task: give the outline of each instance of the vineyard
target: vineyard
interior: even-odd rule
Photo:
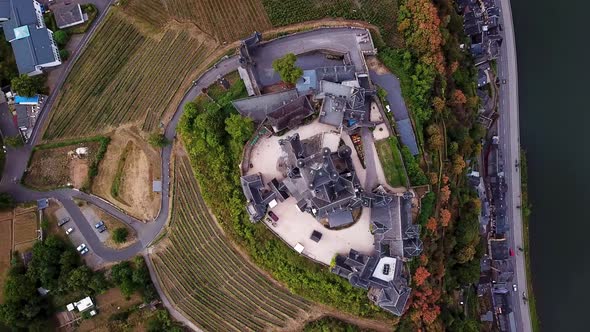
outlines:
[[[340,17],[348,19],[366,21],[379,27],[386,43],[392,45],[396,45],[396,38],[397,0],[333,0],[329,1],[319,0],[293,0],[289,1],[281,0],[262,0],[271,22],[275,26],[279,26],[320,19],[329,17],[334,18]]]
[[[184,23],[189,22],[195,24],[202,31],[214,36],[219,41],[231,42],[250,34],[254,31],[262,31],[270,28],[270,22],[260,0],[243,0],[239,1],[225,0],[129,0],[125,6],[125,11],[156,28],[162,28],[167,21],[172,20]]]
[[[139,124],[143,130],[152,131],[159,125],[162,115],[185,80],[201,65],[208,62],[208,57],[216,46],[214,42],[195,37],[190,31],[176,27],[166,28],[162,33],[154,35],[145,32],[118,9],[111,9],[70,74],[61,92],[49,126],[46,131],[44,138],[48,140],[67,137],[86,136],[106,131],[125,123],[134,122]]]
[[[163,286],[171,301],[189,318],[204,329],[210,331],[259,331],[280,328],[295,320],[310,309],[310,304],[274,284],[235,251],[210,214],[201,196],[189,162],[187,158],[178,158],[176,164],[174,190],[174,207],[171,221],[170,244],[162,251],[152,256],[155,268]]]

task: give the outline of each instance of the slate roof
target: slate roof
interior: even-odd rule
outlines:
[[[0,21],[2,21],[10,18],[10,9],[11,8],[10,4],[10,0],[0,0]]]
[[[266,212],[267,206],[272,200],[276,198],[276,193],[273,191],[268,191],[264,190],[264,185],[262,181],[262,177],[260,173],[242,176],[240,180],[243,191],[248,203],[247,207],[247,211],[252,222],[260,220]]]
[[[19,128],[29,128],[29,127],[28,106],[24,105],[17,105],[19,104],[15,105],[15,106],[17,117],[17,124]]]
[[[323,99],[320,115],[320,122],[334,126],[339,128],[343,128],[349,132],[359,127],[367,127],[374,126],[375,123],[370,122],[370,108],[371,98],[375,93],[375,89],[368,89],[341,84],[323,80],[320,82],[319,93],[314,97],[318,99]]]
[[[54,62],[59,60],[54,53],[54,43],[52,38],[48,29],[44,27],[38,29],[38,24],[36,12],[32,0],[10,0],[10,19],[2,23],[3,30],[7,40],[11,42],[17,65],[20,74],[27,74],[37,71],[36,66]],[[1,7],[5,9],[5,2]],[[21,38],[15,39],[20,36]]]
[[[266,119],[268,113],[275,111],[278,108],[294,100],[299,97],[297,90],[294,89],[290,90],[273,93],[236,100],[231,102],[241,115],[252,118],[255,122],[260,123]]]
[[[352,218],[340,211],[351,211],[356,208],[360,208],[362,204],[359,194],[360,183],[355,173],[351,158],[351,148],[345,145],[341,146],[336,153],[327,148],[322,148],[318,142],[310,140],[302,142],[297,133],[279,141],[284,153],[284,163],[286,167],[286,178],[282,181],[291,195],[295,198],[300,209],[312,214],[318,220],[326,218],[337,228],[352,223]],[[330,220],[330,215],[335,214]]]
[[[64,28],[83,23],[84,22],[84,18],[80,4],[71,4],[67,5],[54,6],[52,9],[57,26],[60,28]]]
[[[285,129],[293,129],[300,124],[302,120],[310,116],[315,112],[309,101],[307,96],[303,95],[295,99],[290,102],[279,107],[273,111],[267,114],[267,118],[276,133]]]

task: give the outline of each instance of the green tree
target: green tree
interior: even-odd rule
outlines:
[[[7,193],[0,193],[0,210],[8,210],[14,208],[15,204],[14,198],[9,194]]]
[[[72,291],[79,291],[84,292],[88,290],[90,283],[92,279],[93,273],[88,266],[83,265],[77,268],[70,272],[67,280],[67,284],[68,288]]]
[[[114,230],[112,234],[112,238],[114,242],[120,244],[120,243],[124,243],[127,239],[129,233],[126,227],[120,227],[115,229]]]
[[[65,46],[69,40],[70,36],[69,35],[66,31],[62,30],[57,30],[53,35],[55,42],[61,47]]]
[[[95,294],[100,294],[107,290],[109,288],[109,284],[105,277],[103,273],[94,273],[88,285],[88,286],[94,293]]]
[[[278,72],[283,82],[291,84],[295,84],[303,74],[303,70],[295,65],[297,59],[294,53],[289,53],[284,56],[273,61],[272,66],[275,71]]]
[[[165,136],[164,134],[155,132],[148,137],[148,143],[153,146],[156,147],[160,148],[168,145],[170,142]]]
[[[68,50],[66,49],[61,49],[59,52],[60,57],[62,61],[66,61],[69,57],[69,55],[70,55]]]
[[[43,83],[38,76],[32,77],[25,74],[16,77],[11,80],[11,86],[12,90],[16,92],[19,95],[27,97],[31,97],[41,92],[43,87]]]

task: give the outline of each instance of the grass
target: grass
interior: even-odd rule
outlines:
[[[123,180],[123,172],[125,165],[126,159],[132,147],[132,142],[129,142],[121,154],[119,158],[115,174],[111,188],[111,195],[115,198],[119,199],[119,192],[121,184]]]
[[[530,251],[529,230],[529,226],[531,210],[531,206],[528,200],[528,183],[527,160],[525,151],[521,149],[520,167],[521,173],[521,193],[522,197],[521,206],[523,222],[523,243],[525,254],[525,263],[527,283],[527,291],[528,303],[533,331],[537,332],[541,330],[539,317],[538,316],[536,306],[536,300],[534,295]]]
[[[169,244],[162,250],[157,250],[153,258],[155,268],[164,289],[170,299],[187,317],[205,330],[218,331],[273,330],[286,326],[289,321],[295,320],[310,308],[310,304],[273,283],[235,250],[210,214],[201,196],[189,162],[186,156],[175,160],[174,207],[171,219],[171,227],[168,233]]]
[[[406,178],[400,151],[397,146],[397,140],[394,136],[389,138],[375,142],[375,146],[384,171],[387,182],[393,187],[407,186],[407,178]]]

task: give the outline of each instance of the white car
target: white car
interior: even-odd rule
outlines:
[[[71,227],[67,229],[65,233],[66,233],[66,235],[72,234],[71,233],[75,230]]]
[[[83,255],[84,255],[89,252],[89,248],[85,247],[87,248],[85,248],[80,252],[82,256]]]
[[[516,292],[517,292],[517,285],[515,284],[513,284],[513,291]]]
[[[85,244],[81,244],[81,245],[77,247],[77,251],[81,252],[83,250],[87,247],[86,246]]]

